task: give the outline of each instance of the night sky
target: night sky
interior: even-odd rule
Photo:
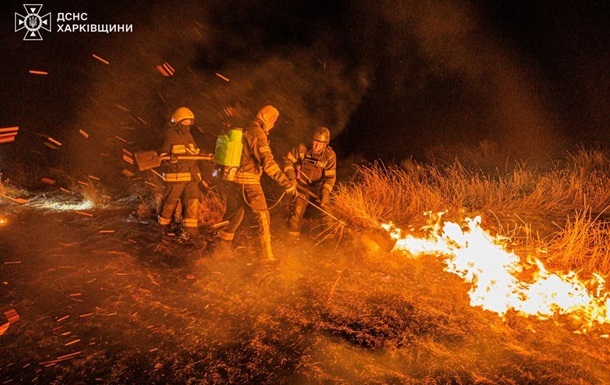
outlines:
[[[317,125],[330,126],[338,156],[395,161],[411,157],[423,161],[438,148],[489,141],[497,144],[502,154],[533,161],[554,157],[579,144],[606,147],[610,140],[610,38],[607,9],[599,2],[545,1],[387,1],[357,0],[324,2],[302,1],[114,1],[43,2],[42,14],[53,12],[53,32],[42,31],[43,42],[23,42],[23,32],[14,32],[14,13],[24,14],[23,3],[10,0],[0,4],[0,71],[0,127],[21,126],[17,142],[0,147],[1,168],[8,162],[36,161],[89,173],[117,168],[110,160],[120,158],[121,150],[151,149],[158,145],[165,123],[176,106],[187,105],[195,112],[201,144],[211,150],[220,126],[220,114],[226,105],[237,105],[245,116],[268,102],[277,106],[282,116],[272,135],[278,153],[307,138]],[[89,24],[134,24],[132,33],[59,33],[55,26],[57,12],[87,12]],[[42,144],[44,134],[63,142],[60,150],[50,149]],[[174,76],[164,77],[155,67],[166,62],[176,69]],[[46,76],[29,74],[29,70],[48,71]],[[109,61],[109,65],[94,59],[92,53]],[[87,141],[79,133],[79,129],[90,133]]]

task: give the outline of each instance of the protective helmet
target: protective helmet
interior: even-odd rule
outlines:
[[[323,127],[318,127],[315,131],[313,136],[313,140],[320,142],[325,142],[327,145],[330,141],[330,133],[329,128],[321,126]]]
[[[279,112],[276,108],[271,105],[266,105],[260,109],[256,116],[264,125],[264,130],[268,131],[273,128],[276,121],[279,116]]]
[[[190,119],[194,121],[194,115],[192,111],[189,108],[185,107],[180,107],[176,109],[171,118],[172,123],[177,123],[185,119]]]

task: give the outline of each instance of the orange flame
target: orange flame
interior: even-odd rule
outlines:
[[[581,330],[585,331],[597,324],[610,323],[610,294],[604,290],[605,280],[596,273],[590,281],[581,280],[575,272],[564,273],[549,273],[540,260],[535,259],[536,272],[529,282],[520,280],[519,276],[527,265],[514,253],[506,250],[507,237],[494,237],[480,227],[481,217],[469,218],[465,219],[464,228],[456,223],[447,221],[441,224],[442,213],[437,216],[434,225],[422,228],[426,234],[423,238],[404,234],[391,223],[381,226],[397,240],[394,250],[405,252],[413,256],[428,255],[445,256],[446,271],[456,274],[472,285],[469,293],[471,305],[495,312],[502,316],[512,309],[523,315],[532,315],[542,319],[559,314],[571,315],[582,323]]]

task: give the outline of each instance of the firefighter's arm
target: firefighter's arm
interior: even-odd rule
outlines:
[[[326,162],[326,166],[324,169],[324,173],[322,186],[322,190],[320,193],[320,199],[322,203],[327,203],[330,199],[330,194],[334,187],[337,180],[337,157],[333,151],[328,158],[328,162]],[[323,201],[326,200],[326,202]]]
[[[202,168],[202,163],[205,161],[200,160],[195,163],[197,163],[197,167],[201,173],[202,177],[200,183],[206,190],[210,190],[213,188],[212,187],[208,181],[203,177],[204,173],[203,171],[206,169]],[[213,154],[209,153],[210,154],[206,154],[204,150],[198,148],[199,152],[199,155],[206,155],[210,156],[210,159],[213,159]]]
[[[268,141],[262,129],[256,131],[255,135],[256,135],[255,145],[258,153],[260,163],[265,173],[279,184],[286,189],[290,188],[292,184],[285,174],[281,171],[279,166],[276,162],[271,151]]]
[[[171,149],[172,139],[172,137],[169,132],[166,132],[164,136],[164,140],[162,145],[159,149],[160,154],[169,154]]]
[[[168,130],[165,134],[164,140],[162,145],[159,150],[160,155],[163,156],[168,155],[172,157],[176,155],[172,153],[172,145],[173,139],[171,134]],[[177,160],[169,158],[171,163],[175,163]]]
[[[296,180],[296,176],[295,165],[298,159],[298,145],[297,147],[293,147],[291,151],[286,154],[283,159],[284,166],[283,170],[286,175],[291,181]]]
[[[195,181],[197,181],[200,191],[204,192],[211,191],[213,187],[203,176],[203,171],[201,168],[200,161],[195,162],[195,168],[191,174]],[[202,186],[204,190],[201,190]]]

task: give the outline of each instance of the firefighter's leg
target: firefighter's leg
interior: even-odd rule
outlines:
[[[289,235],[296,237],[300,236],[301,232],[302,224],[303,217],[307,206],[307,198],[301,197],[303,196],[298,196],[295,200],[292,207],[291,217],[288,223],[289,231]]]
[[[261,225],[266,229],[262,232],[259,231],[259,238],[261,247],[262,259],[270,261],[275,261],[272,250],[271,245],[271,235],[269,230],[270,226],[270,214],[268,210],[258,210],[254,212],[257,219],[259,223],[259,229]]]
[[[196,182],[189,182],[185,187],[184,192],[182,196],[183,202],[182,214],[183,218],[183,224],[187,232],[191,235],[197,235],[198,222],[199,208],[199,191]]]
[[[182,196],[183,202],[183,223],[186,231],[189,235],[191,239],[190,240],[195,246],[201,248],[205,247],[204,241],[199,237],[198,228],[199,204],[199,197],[200,193],[196,182],[191,182],[186,185]]]
[[[258,234],[261,247],[262,259],[269,261],[275,261],[271,246],[270,221],[270,216],[263,190],[260,184],[254,184],[252,185],[246,185],[245,192],[246,197],[256,219],[258,224]]]
[[[225,215],[223,216],[223,220],[228,220],[229,224],[220,231],[219,236],[220,240],[230,242],[234,239],[234,235],[242,222],[245,214],[244,203],[242,192],[242,185],[231,182],[223,181],[222,183],[227,205]]]
[[[158,217],[158,221],[162,228],[165,234],[170,234],[170,226],[172,219],[173,214],[178,204],[186,183],[167,183],[162,201],[161,208]]]

